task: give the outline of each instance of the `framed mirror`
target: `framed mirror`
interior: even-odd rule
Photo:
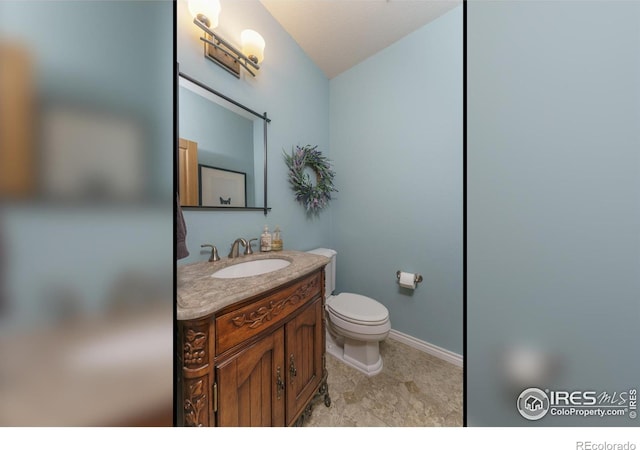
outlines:
[[[182,207],[188,209],[264,211],[265,216],[269,210],[267,203],[267,126],[270,121],[266,113],[260,114],[226,96],[186,74],[178,72],[178,128],[179,136],[178,161],[179,194]]]

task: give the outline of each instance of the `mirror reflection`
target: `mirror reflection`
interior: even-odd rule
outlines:
[[[266,147],[266,124],[268,119],[232,101],[228,101],[213,90],[207,87],[183,74],[179,76],[179,120],[178,124],[180,136],[179,149],[179,192],[182,206],[230,209],[264,209],[266,215],[266,163],[265,159]]]

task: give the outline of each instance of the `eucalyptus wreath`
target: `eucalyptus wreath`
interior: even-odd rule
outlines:
[[[337,192],[333,184],[335,173],[331,168],[331,162],[314,146],[307,145],[303,147],[297,146],[292,150],[291,154],[284,153],[284,158],[289,170],[289,181],[294,191],[296,200],[303,204],[308,212],[316,212],[327,206],[333,192]],[[307,166],[314,171],[316,175],[316,183],[314,184],[309,176],[304,170]]]

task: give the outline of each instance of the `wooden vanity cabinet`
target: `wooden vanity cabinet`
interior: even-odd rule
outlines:
[[[179,385],[183,402],[178,415],[179,425],[204,426],[283,426],[300,425],[310,413],[313,400],[319,396],[324,396],[325,405],[330,406],[325,363],[324,281],[324,270],[317,270],[276,290],[224,309],[215,315],[202,319],[180,322],[178,335],[183,347]],[[196,334],[208,342],[198,342],[200,360],[196,361],[197,367],[192,366]]]

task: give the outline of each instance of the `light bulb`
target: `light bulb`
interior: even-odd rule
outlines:
[[[218,19],[221,9],[220,0],[188,0],[188,8],[190,13],[193,18],[198,18],[198,15],[203,15],[208,19],[209,23],[201,18],[199,18],[206,26],[212,29],[218,27]]]
[[[257,64],[263,61],[264,55],[265,42],[261,35],[253,30],[247,29],[241,32],[242,52],[250,58],[253,62]]]

